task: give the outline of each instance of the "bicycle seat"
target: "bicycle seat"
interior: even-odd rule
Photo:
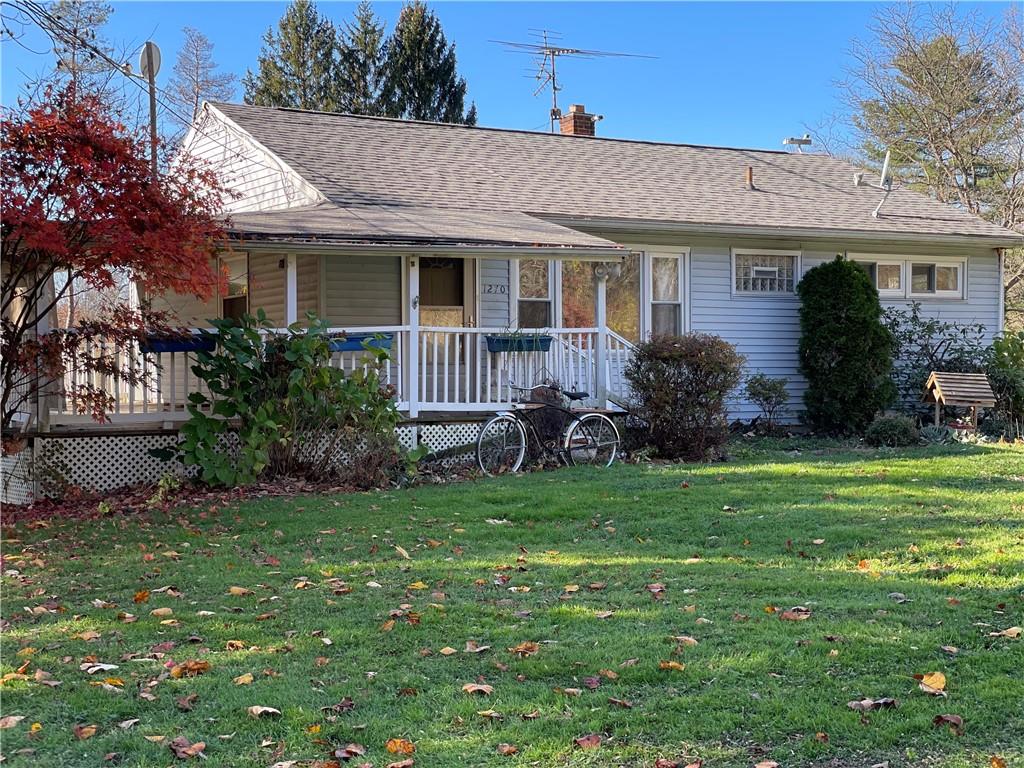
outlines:
[[[588,392],[580,391],[563,391],[563,393],[569,400],[573,401],[577,401],[585,399],[590,396]]]

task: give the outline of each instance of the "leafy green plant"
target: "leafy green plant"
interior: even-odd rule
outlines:
[[[901,399],[905,407],[917,408],[926,381],[931,371],[960,372],[979,372],[984,369],[986,356],[985,328],[982,324],[947,321],[925,315],[919,302],[913,302],[907,309],[887,308],[883,319],[892,337],[892,351],[894,358],[893,375]]]
[[[920,436],[915,420],[911,417],[902,415],[884,415],[876,418],[868,427],[865,432],[865,441],[870,445],[878,447],[899,447],[913,445],[919,442]]]
[[[634,395],[632,413],[645,425],[647,441],[655,447],[660,457],[703,461],[718,456],[728,437],[727,398],[739,383],[744,359],[731,344],[716,336],[704,334],[689,334],[680,336],[657,336],[636,346],[625,373]]]
[[[775,429],[777,412],[786,405],[789,399],[788,387],[788,378],[774,378],[762,373],[758,373],[749,377],[746,384],[745,391],[748,399],[760,408],[765,421],[766,430],[770,433]]]
[[[892,367],[891,334],[881,322],[882,312],[877,292],[863,269],[853,262],[838,257],[808,271],[796,288],[801,301],[800,315],[801,335],[799,346],[800,369],[809,384],[804,396],[807,420],[817,429],[832,434],[860,432],[869,424],[875,415],[894,400],[895,388],[890,378]]]
[[[954,438],[953,431],[948,426],[942,425],[926,425],[920,429],[920,438],[926,442],[932,444],[943,444],[951,442]]]
[[[1024,438],[1024,329],[1013,332],[1007,332],[995,339],[987,352],[985,371],[996,398],[996,406],[990,418],[986,419],[984,425],[989,432],[1001,434],[1009,438]]]
[[[181,460],[198,468],[200,480],[210,484],[233,486],[278,476],[299,476],[320,479],[330,475],[340,476],[345,466],[358,468],[361,479],[368,464],[359,465],[363,453],[377,454],[372,466],[392,468],[402,466],[394,429],[400,418],[394,402],[394,388],[381,382],[379,368],[388,358],[388,351],[368,339],[363,342],[367,362],[348,375],[330,364],[331,340],[326,324],[309,314],[307,328],[295,324],[282,333],[272,331],[262,309],[254,316],[213,321],[216,346],[213,352],[199,352],[193,371],[209,391],[190,394],[190,420],[182,427]],[[371,473],[375,484],[380,480],[380,473]]]

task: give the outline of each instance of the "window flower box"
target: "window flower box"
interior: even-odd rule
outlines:
[[[361,333],[363,334],[349,334],[343,337],[334,338],[329,341],[330,351],[338,352],[365,351],[364,341],[368,343],[369,349],[386,350],[392,349],[393,336],[388,334]]]
[[[190,334],[178,335],[161,334],[147,336],[146,340],[140,343],[141,352],[149,353],[198,352],[213,352],[216,346],[216,338],[203,334]]]
[[[529,335],[489,335],[485,337],[488,351],[492,353],[511,352],[549,352],[553,339],[550,335],[542,334],[531,334]]]

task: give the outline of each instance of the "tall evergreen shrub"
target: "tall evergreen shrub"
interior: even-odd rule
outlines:
[[[883,314],[878,295],[865,270],[853,262],[838,256],[834,261],[817,266],[808,271],[797,286],[797,293],[801,301],[799,359],[801,372],[808,381],[808,388],[804,396],[807,419],[814,428],[831,433],[862,432],[871,422],[877,413],[892,403],[896,393],[892,377],[892,336],[881,320]]]

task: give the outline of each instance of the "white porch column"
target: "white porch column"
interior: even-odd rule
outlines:
[[[599,408],[608,408],[607,383],[607,353],[608,339],[606,298],[607,288],[608,266],[604,264],[595,264],[594,271],[596,285],[595,296],[595,317],[598,330],[595,363],[596,369],[595,374],[596,390],[595,394]]]
[[[408,356],[405,367],[408,373],[407,394],[410,418],[418,417],[419,407],[418,403],[420,388],[419,357],[420,351],[419,333],[420,305],[420,281],[418,257],[414,255],[408,258],[408,308],[409,330],[408,344],[406,352]]]
[[[297,256],[293,253],[289,253],[286,257],[285,309],[285,325],[289,326],[297,321]]]

